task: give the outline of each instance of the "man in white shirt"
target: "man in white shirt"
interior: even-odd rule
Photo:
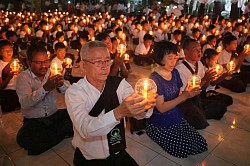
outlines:
[[[143,66],[152,64],[153,62],[152,58],[152,54],[153,50],[152,51],[151,46],[153,43],[153,37],[149,34],[145,34],[143,40],[145,41],[142,43],[138,43],[140,44],[136,47],[135,51],[135,55],[133,59],[135,64],[138,65],[143,65]]]
[[[130,84],[124,79],[116,77],[108,77],[111,64],[110,55],[106,44],[99,41],[93,41],[85,44],[82,48],[80,53],[81,59],[81,68],[86,71],[86,76],[77,83],[72,85],[66,92],[66,103],[69,114],[74,126],[74,137],[72,143],[76,149],[73,163],[78,166],[94,166],[98,165],[107,166],[133,166],[138,165],[125,150],[126,146],[124,128],[124,117],[130,117],[138,115],[144,117],[148,115],[152,110],[145,112],[145,108],[146,104],[151,104],[151,107],[155,106],[155,99],[147,100],[133,93],[133,90]]]
[[[139,33],[138,35],[139,39],[139,43],[143,43],[145,41],[143,39],[145,34],[147,33],[149,26],[148,22],[146,21],[142,21],[141,23],[142,29]]]
[[[184,41],[183,47],[186,59],[180,64],[176,66],[176,68],[180,74],[181,79],[183,83],[182,90],[184,90],[189,83],[190,78],[192,78],[192,75],[196,75],[201,78],[200,87],[205,90],[209,84],[210,80],[214,79],[217,73],[211,69],[205,72],[204,67],[200,60],[202,56],[200,43],[193,39],[188,39]],[[226,111],[226,104],[222,103],[216,101],[202,100],[198,96],[186,101],[182,105],[182,109],[184,113],[185,119],[193,126],[197,129],[205,129],[208,125],[206,119],[219,119],[223,116]]]
[[[157,31],[154,32],[154,40],[155,42],[159,42],[165,39],[165,35],[168,35],[166,33],[167,29],[165,28],[164,23],[163,21],[158,21],[158,27]]]
[[[236,65],[236,69],[239,69],[241,66],[242,62],[243,62],[245,57],[248,55],[249,51],[250,50],[244,50],[239,54],[240,55],[236,54],[237,43],[237,39],[236,37],[232,35],[227,35],[229,36],[225,36],[222,41],[224,49],[219,55],[218,58],[218,63],[222,65],[225,69],[230,62],[230,61],[234,61],[235,65]],[[241,93],[246,91],[246,83],[235,76],[231,76],[233,77],[228,77],[220,83],[220,85],[232,91],[237,93]]]

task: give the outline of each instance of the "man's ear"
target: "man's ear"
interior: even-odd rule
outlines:
[[[30,67],[32,62],[30,60],[26,59],[26,62],[29,67]]]
[[[80,70],[81,68],[84,72],[86,69],[86,62],[81,60],[79,64],[80,66]]]

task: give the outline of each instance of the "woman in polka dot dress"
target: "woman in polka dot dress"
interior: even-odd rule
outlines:
[[[157,85],[158,90],[157,91],[158,94],[156,106],[154,109],[152,116],[148,119],[147,124],[146,131],[149,137],[163,148],[167,152],[175,157],[184,158],[188,157],[189,155],[193,155],[201,153],[207,150],[207,144],[205,139],[184,119],[182,112],[178,106],[181,103],[187,99],[199,94],[200,92],[199,87],[193,88],[191,86],[187,86],[187,87],[183,93],[179,90],[183,85],[178,72],[174,67],[178,59],[177,54],[177,46],[171,42],[163,41],[157,44],[154,49],[154,58],[155,62],[159,65],[151,75],[151,79],[153,79]]]

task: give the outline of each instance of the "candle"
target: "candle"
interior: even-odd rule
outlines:
[[[215,72],[216,70],[216,77],[219,77],[220,75],[223,71],[223,67],[219,64],[215,64],[215,66],[214,64],[212,68]]]
[[[218,36],[219,35],[219,31],[217,30],[216,29],[215,36]]]
[[[210,22],[205,22],[205,24],[208,28],[209,23]]]
[[[20,61],[18,59],[14,59],[10,66],[11,70],[11,71],[16,72],[20,70],[20,66],[18,62]]]
[[[243,32],[245,34],[249,33],[248,32],[248,29],[246,27]]]
[[[95,41],[95,37],[93,37],[92,36],[91,41]]]
[[[149,31],[149,34],[152,35],[153,35],[153,31]]]
[[[238,19],[238,23],[241,23],[243,21],[240,19]]]
[[[139,80],[138,80],[135,86],[135,90],[136,94],[137,94],[144,97],[146,99],[150,101],[151,99],[155,98],[155,96],[157,92],[157,87],[155,83],[152,79],[144,78]],[[145,107],[145,109],[147,109],[151,108],[151,105],[149,104],[148,103]]]
[[[49,29],[49,27],[47,25],[46,28],[47,32]]]
[[[140,28],[140,32],[142,30],[142,26],[140,26],[139,30]]]
[[[98,27],[99,34],[100,33],[102,32],[102,27]]]
[[[125,41],[126,40],[126,36],[123,32],[122,36],[122,40]]]
[[[148,97],[147,93],[148,89],[148,81],[146,79],[144,82],[143,95],[143,96],[146,100]]]
[[[188,23],[188,19],[185,19],[185,22]]]
[[[175,22],[172,22],[172,26],[175,26]]]
[[[78,28],[76,27],[74,29],[76,34],[78,32]]]
[[[55,62],[56,63],[52,63],[50,69],[52,77],[53,76],[59,74],[61,74],[62,70],[63,70],[62,65]]]
[[[244,48],[246,51],[247,52],[248,52],[250,45],[248,44],[247,43],[244,47]]]
[[[227,68],[229,71],[233,71],[234,70],[236,66],[234,62],[235,61],[231,61],[227,64]]]
[[[195,28],[199,28],[199,23],[196,23],[195,26]]]
[[[124,44],[120,44],[119,46],[118,44],[117,50],[119,54],[120,52],[120,56],[122,56],[122,54],[124,54],[126,50],[126,46]]]
[[[67,41],[63,41],[64,44],[67,48]]]
[[[105,28],[105,24],[102,24],[102,28]]]
[[[231,22],[228,22],[227,25],[229,27],[231,27]]]
[[[232,123],[231,128],[233,128],[233,129],[237,127],[236,124],[236,122],[235,117]]]
[[[71,62],[72,64],[72,59],[70,58],[65,58],[64,61],[67,65],[66,68],[70,68]]]
[[[192,85],[193,88],[199,86],[201,82],[201,78],[197,75],[193,75],[189,80],[188,82],[191,86]]]
[[[206,35],[203,35],[202,37],[202,41],[205,42],[206,40]]]
[[[218,54],[219,53],[222,51],[222,47],[220,46],[218,46],[216,50]]]
[[[208,20],[208,15],[207,15],[203,18],[206,20]]]
[[[184,31],[184,26],[181,26],[180,29],[182,31]]]
[[[127,61],[129,61],[129,55],[127,54],[124,55],[124,60]]]

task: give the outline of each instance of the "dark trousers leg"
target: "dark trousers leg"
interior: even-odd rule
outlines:
[[[217,101],[218,101],[225,104],[227,106],[229,106],[233,104],[233,98],[231,96],[221,93],[219,93],[215,91],[211,91],[207,92],[203,98],[204,99],[212,100]],[[206,94],[212,94],[214,95],[210,95],[206,96]]]
[[[250,66],[242,65],[240,71],[239,76],[240,80],[241,80],[247,84],[248,83],[250,83]]]
[[[68,130],[71,128],[71,136],[73,132],[72,125],[72,123],[70,127],[70,119],[67,119],[67,113],[66,111],[62,111],[58,111],[53,115],[47,118],[31,119],[24,119],[24,123],[20,130],[18,131],[17,138],[17,143],[22,147],[27,150],[29,155],[37,155],[42,153],[48,150],[57,144],[62,141],[69,132]]]
[[[206,119],[204,110],[196,103],[192,100],[194,99],[190,99],[181,104],[180,106],[184,114],[184,117],[188,122],[191,125],[196,129],[198,130],[200,129],[204,129],[209,125]]]
[[[20,107],[20,105],[18,97],[15,90],[3,90],[1,91],[0,92],[0,104],[3,112],[7,112],[14,111],[15,109]]]
[[[227,108],[225,104],[219,101],[204,99],[202,99],[202,105],[205,112],[205,115],[207,119],[214,119],[218,120],[222,118],[224,114],[227,110]]]
[[[100,159],[86,160],[86,158],[84,157],[79,149],[80,148],[76,148],[74,156],[73,162],[75,166],[138,166],[138,164],[136,162],[125,150],[120,152],[120,153],[116,155],[112,155],[110,156],[106,159]]]
[[[228,89],[232,91],[232,92],[241,93],[246,91],[246,83],[241,80],[237,77],[233,77],[229,80],[224,80],[219,84],[223,87]]]

